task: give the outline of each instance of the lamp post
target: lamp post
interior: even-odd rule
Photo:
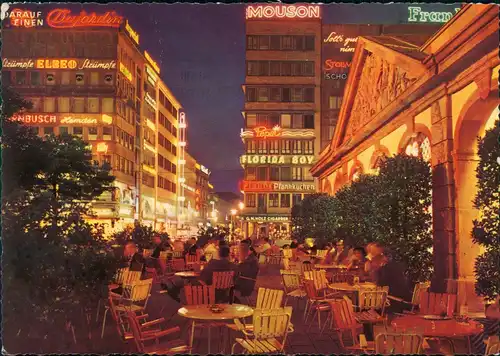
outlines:
[[[245,237],[246,238],[247,233],[243,233],[243,222],[241,218],[241,213],[242,213],[245,206],[246,205],[242,202],[240,202],[239,201],[238,206],[240,213],[240,220],[239,224],[240,230],[240,235]]]
[[[237,213],[237,209],[232,209],[230,210],[231,216],[231,232],[233,240],[234,240],[234,223],[235,217]]]

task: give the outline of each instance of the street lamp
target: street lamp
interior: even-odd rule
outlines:
[[[239,202],[238,206],[240,211],[244,209],[245,206],[243,202]]]
[[[234,239],[234,223],[235,217],[237,213],[237,209],[232,209],[230,210],[231,216],[231,227],[233,239]]]

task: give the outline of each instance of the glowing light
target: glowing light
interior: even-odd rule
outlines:
[[[95,12],[89,13],[81,11],[79,15],[72,15],[70,9],[59,9],[51,10],[47,16],[47,23],[50,27],[57,28],[93,27],[111,27],[118,28],[122,22],[123,17],[118,15],[113,11],[109,11],[101,15],[97,15]]]
[[[300,6],[292,5],[261,5],[259,6],[248,6],[246,9],[246,19],[257,18],[320,18],[320,7],[317,5],[298,5]]]
[[[156,148],[151,145],[145,141],[144,142],[144,147],[150,151],[154,153],[156,153]]]
[[[10,23],[12,26],[30,28],[43,26],[43,19],[41,19],[42,14],[39,10],[38,12],[16,9],[11,10],[8,15],[10,19]]]
[[[144,55],[146,59],[155,71],[159,74],[160,74],[160,69],[158,65],[152,58],[146,50],[144,53]]]
[[[103,123],[110,125],[111,125],[113,121],[112,116],[106,115],[107,114],[102,114],[102,115],[101,119]]]
[[[179,146],[181,147],[185,147],[186,146],[186,142],[182,141],[183,142],[179,142]]]
[[[131,83],[133,79],[131,72],[126,68],[124,64],[120,62],[119,66],[121,74],[122,73]]]
[[[268,128],[261,126],[263,127],[257,127],[254,129],[255,137],[260,138],[267,138],[280,137],[282,133],[281,129],[279,126],[275,126],[271,129],[266,129]]]
[[[102,142],[100,143],[98,143],[96,147],[97,152],[102,153],[106,153],[108,150],[108,145],[106,143]]]
[[[186,123],[182,122],[184,123],[180,123],[179,126],[179,128],[184,129],[187,127]]]
[[[233,216],[237,214],[237,209],[231,209],[230,212],[232,216],[233,214]]]
[[[146,119],[146,123],[149,128],[154,131],[156,130],[156,126],[153,122],[148,119]]]
[[[178,162],[179,165],[183,165],[186,164],[186,160],[182,159],[179,159]]]
[[[240,210],[243,210],[245,206],[243,202],[239,202],[238,206]]]
[[[427,23],[425,22],[438,23],[444,23],[449,21],[454,15],[452,12],[430,12],[422,11],[421,7],[411,6],[408,9],[408,22],[420,22]],[[455,8],[455,14],[460,11],[460,8]]]
[[[185,201],[185,197],[183,196],[179,196],[178,199],[178,201]]]
[[[139,37],[138,33],[134,31],[127,20],[125,26],[125,28],[127,32],[133,41],[137,44],[139,44]]]

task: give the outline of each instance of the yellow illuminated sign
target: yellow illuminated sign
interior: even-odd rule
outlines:
[[[144,53],[145,57],[150,64],[153,68],[158,74],[160,73],[160,69],[158,65],[152,58],[146,50]]]
[[[124,64],[120,62],[120,71],[131,83],[133,79],[131,73]]]
[[[106,153],[108,150],[108,145],[106,143],[102,142],[100,143],[98,143],[96,147],[97,152],[102,153]]]
[[[132,39],[136,44],[139,44],[139,36],[137,32],[135,32],[129,24],[128,21],[126,21],[125,28],[127,32]]]

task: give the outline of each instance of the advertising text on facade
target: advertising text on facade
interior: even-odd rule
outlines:
[[[421,7],[414,6],[410,6],[408,9],[408,22],[420,22],[424,23],[428,22],[435,23],[444,23],[449,21],[461,8],[456,8],[454,13],[450,12],[422,11]]]
[[[354,52],[358,37],[347,37],[342,34],[338,34],[335,32],[330,32],[329,36],[322,41],[325,43],[338,43],[340,46],[339,51],[342,52]]]
[[[259,5],[257,6],[248,6],[246,9],[246,19],[259,18],[320,18],[320,5]]]
[[[118,15],[112,10],[98,16],[95,12],[89,13],[82,11],[77,15],[73,15],[69,9],[53,9],[47,16],[47,24],[53,28],[65,28],[88,27],[109,27],[118,28],[122,22],[123,17]]]
[[[297,191],[315,191],[316,188],[314,183],[287,182],[280,182],[258,181],[243,181],[242,188],[243,191],[248,192],[254,191],[255,192],[274,192]]]
[[[130,25],[128,21],[129,20],[126,20],[125,27],[125,29],[132,40],[137,44],[139,44],[139,37],[138,33],[134,31],[132,27]]]
[[[131,83],[133,79],[131,73],[128,69],[124,64],[120,62],[119,68],[120,66],[120,71]]]
[[[16,27],[23,27],[28,28],[39,27],[43,26],[44,22],[42,16],[42,12],[38,11],[30,11],[18,9],[14,9],[8,12],[6,17],[8,17],[10,21],[10,25]]]
[[[282,133],[282,131],[280,127],[279,126],[275,126],[271,129],[261,126],[263,127],[257,127],[254,129],[255,137],[258,138],[267,138],[280,137]]]
[[[314,160],[314,156],[310,155],[295,155],[291,156],[279,155],[243,155],[240,159],[241,164],[292,164],[297,165],[299,164],[304,165],[308,165],[312,164]]]
[[[326,71],[330,71],[334,69],[346,69],[350,68],[351,64],[351,62],[343,61],[336,61],[332,59],[326,59],[324,63],[324,65],[323,69]]]
[[[158,74],[160,73],[160,69],[158,65],[152,58],[146,50],[144,53],[144,55],[146,59],[153,68]]]
[[[55,114],[33,113],[25,113],[14,115],[11,119],[27,124],[39,125],[43,124],[80,125],[91,125],[100,123],[108,125],[112,124],[112,117],[108,115],[104,114]]]

